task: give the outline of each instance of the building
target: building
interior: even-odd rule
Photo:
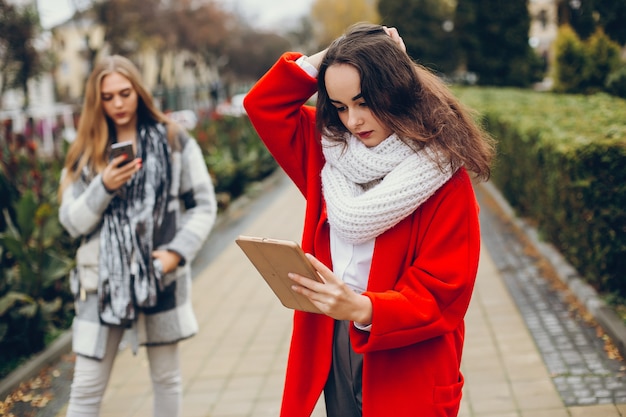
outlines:
[[[206,106],[209,99],[208,87],[218,78],[217,71],[204,64],[202,59],[187,51],[173,51],[159,52],[152,48],[145,47],[129,57],[138,66],[146,85],[154,94],[163,110],[196,109]],[[52,38],[52,48],[58,60],[54,75],[58,100],[79,104],[82,100],[84,86],[93,64],[100,58],[111,53],[105,41],[105,29],[89,18],[87,13],[80,16],[76,16],[64,23],[51,28]]]
[[[41,153],[45,155],[53,154],[55,146],[54,132],[60,132],[56,135],[73,132],[73,109],[69,106],[57,103],[55,98],[54,79],[52,73],[43,73],[27,82],[27,98],[21,89],[10,89],[5,91],[0,98],[0,121],[4,125],[10,125],[12,132],[32,134],[41,144]],[[34,47],[43,52],[50,49],[50,37],[44,32],[35,41]],[[18,7],[36,6],[35,0],[9,0],[10,3]]]
[[[529,12],[531,19],[531,24],[529,32],[529,43],[537,53],[540,56],[545,60],[546,66],[549,70],[552,59],[552,45],[556,38],[558,33],[558,0],[529,0],[528,4]]]
[[[97,52],[104,47],[104,29],[93,24],[91,20],[85,17],[77,17],[51,28],[51,48],[56,58],[57,64],[53,71],[57,97],[60,101],[77,104],[81,104],[83,93],[84,85],[91,70],[91,60],[97,58]]]

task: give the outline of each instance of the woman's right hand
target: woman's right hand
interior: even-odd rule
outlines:
[[[369,297],[357,293],[349,287],[327,267],[320,261],[312,255],[307,253],[306,256],[319,274],[323,282],[319,282],[309,278],[293,273],[288,274],[289,278],[293,280],[294,284],[292,290],[305,296],[324,314],[336,320],[350,320],[365,326],[371,324],[372,318],[372,303]]]
[[[102,181],[106,189],[110,192],[116,191],[131,179],[135,172],[142,168],[142,158],[136,158],[128,163],[120,166],[124,161],[127,155],[121,155],[109,161],[111,162],[105,167],[102,173]]]

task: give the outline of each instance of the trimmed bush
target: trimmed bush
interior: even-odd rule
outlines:
[[[555,245],[567,259],[592,286],[604,293],[616,293],[626,298],[626,282],[624,276],[626,269],[626,125],[622,122],[626,111],[626,101],[603,94],[588,96],[562,95],[510,89],[478,89],[466,88],[457,90],[460,99],[480,113],[487,128],[498,141],[498,159],[494,168],[493,180],[520,216],[530,219],[537,227],[545,240]]]

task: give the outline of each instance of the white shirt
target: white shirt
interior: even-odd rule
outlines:
[[[333,266],[333,273],[341,279],[344,283],[358,294],[362,294],[367,288],[373,255],[375,239],[359,244],[355,245],[345,242],[335,234],[330,226],[330,247]],[[364,325],[354,322],[355,327],[363,331],[370,331],[372,324]]]
[[[357,293],[361,294],[366,291],[367,287],[373,254],[375,238],[360,244],[354,245],[344,241],[338,237],[331,226],[330,231],[330,243],[331,255],[333,266],[333,273],[341,279],[349,287]],[[303,56],[295,61],[304,71],[312,77],[316,78],[319,70],[305,60],[307,56]],[[354,322],[356,328],[365,331],[370,331],[371,324],[364,326]]]
[[[314,66],[308,62],[306,60],[307,56],[303,55],[295,61],[303,70],[313,78],[317,78],[318,73],[318,69]]]
[[[361,244],[354,245],[346,242],[338,237],[331,226],[330,231],[330,246],[333,265],[333,272],[347,285],[357,293],[360,294],[366,291],[373,253],[375,240],[373,239]]]

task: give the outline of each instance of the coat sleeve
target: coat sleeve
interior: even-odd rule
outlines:
[[[100,173],[86,186],[79,181],[75,181],[66,187],[63,193],[61,203],[59,210],[59,220],[61,224],[68,232],[74,238],[89,234],[99,226],[103,215],[109,204],[114,197],[114,193],[110,193],[105,189]],[[66,171],[62,172],[62,181]]]
[[[295,61],[302,54],[294,53],[284,53],[276,63],[255,85],[245,97],[244,104],[248,116],[263,142],[279,164],[300,190],[304,193],[308,171],[315,168],[307,166],[307,162],[320,159],[311,153],[322,154],[315,126],[315,108],[306,104],[316,91],[317,85],[316,80],[308,75]]]
[[[200,148],[195,139],[187,137],[181,153],[181,166],[179,199],[183,205],[177,231],[172,240],[166,244],[165,248],[181,255],[184,263],[193,260],[208,236],[215,222],[217,214],[217,206],[214,187]]]
[[[356,352],[366,352],[405,347],[455,331],[463,326],[463,320],[469,304],[477,273],[480,249],[480,234],[478,216],[478,209],[470,179],[463,169],[454,177],[416,212],[417,216],[413,221],[411,241],[406,242],[409,252],[408,267],[400,269],[397,281],[388,286],[392,290],[364,292],[372,301],[373,311],[371,332],[366,332],[352,328],[351,335]],[[370,275],[370,280],[377,280]],[[376,273],[383,273],[382,269]]]

